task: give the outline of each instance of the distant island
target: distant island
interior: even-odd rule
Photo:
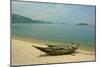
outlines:
[[[20,15],[16,14],[13,13],[11,18],[12,20],[11,19],[12,23],[28,23],[41,24],[54,24],[52,22],[48,21],[35,20],[31,19],[31,18]]]
[[[67,24],[63,22],[63,23],[60,24]]]
[[[75,25],[89,25],[86,23],[78,23]]]

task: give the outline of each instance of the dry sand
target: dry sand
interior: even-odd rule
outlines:
[[[12,66],[17,65],[28,65],[37,64],[41,64],[56,63],[61,63],[70,62],[74,62],[89,61],[95,61],[95,51],[91,51],[87,50],[89,51],[85,50],[80,50],[82,49],[76,50],[79,52],[73,55],[62,55],[52,56],[48,56],[43,52],[42,52],[39,50],[31,46],[34,45],[47,47],[44,45],[33,44],[35,43],[33,41],[33,43],[28,41],[24,41],[16,39],[12,39],[11,44],[12,42],[11,50],[12,48],[12,57],[11,62],[12,60]]]

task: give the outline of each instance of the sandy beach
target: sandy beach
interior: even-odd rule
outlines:
[[[43,52],[42,52],[34,47],[31,46],[34,45],[42,47],[48,47],[45,45],[39,45],[39,44],[34,42],[26,41],[21,40],[12,38],[11,42],[12,44],[11,48],[12,52],[12,57],[11,62],[12,60],[12,66],[17,65],[28,65],[37,64],[41,64],[56,63],[61,63],[70,62],[74,62],[89,61],[95,61],[95,51],[87,50],[78,49],[77,51],[78,53],[73,54],[75,55],[64,55],[50,56],[47,55]]]

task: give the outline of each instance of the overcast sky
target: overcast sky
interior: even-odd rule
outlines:
[[[12,4],[12,13],[14,13],[28,17],[31,17],[29,18],[34,19],[46,21],[51,21],[55,23],[63,23],[61,22],[68,23],[82,23],[80,22],[84,23],[88,23],[94,25],[95,23],[95,6],[86,6],[76,5],[60,4],[44,3],[28,2],[17,2],[13,1]]]

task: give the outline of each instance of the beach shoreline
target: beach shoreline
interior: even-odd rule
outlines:
[[[72,43],[70,42],[68,42],[64,43],[66,42],[62,43],[64,42],[55,41],[51,41],[39,39],[28,37],[24,37],[14,36],[10,39],[12,40],[12,39],[24,41],[31,42],[35,44],[42,45],[48,44],[57,45],[61,45],[59,44],[66,45],[68,43]],[[86,46],[81,45],[84,43],[76,42],[72,42],[74,43],[80,43],[80,48],[78,49],[84,50],[95,51],[95,45],[94,47]],[[86,43],[85,45],[87,45]]]
[[[31,40],[26,40],[19,38],[11,38],[11,51],[12,49],[11,54],[12,54],[11,58],[12,56],[11,63],[12,61],[11,65],[13,66],[18,65],[25,65],[40,64],[45,64],[60,63],[75,62],[90,61],[95,61],[96,60],[95,57],[95,50],[87,50],[83,49],[85,50],[81,49],[78,49],[77,52],[79,52],[73,55],[62,55],[52,56],[48,56],[43,52],[42,52],[34,47],[31,46],[34,45],[42,47],[46,47],[47,46],[37,40],[34,39],[34,40],[29,39]]]

